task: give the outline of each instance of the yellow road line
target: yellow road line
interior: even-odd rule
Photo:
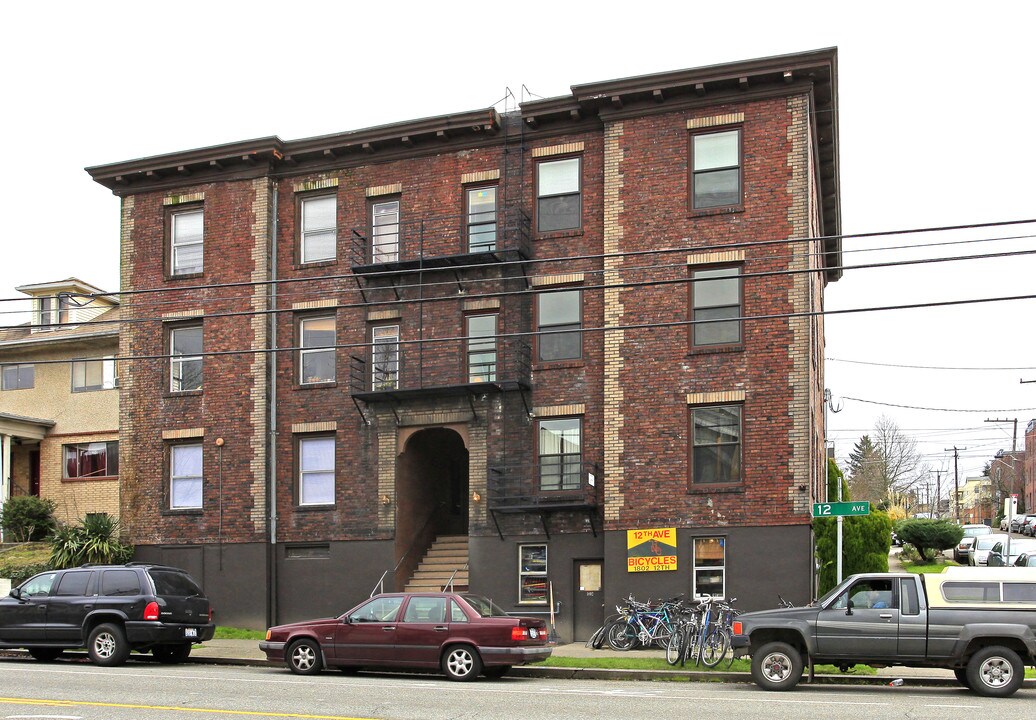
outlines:
[[[260,711],[228,710],[208,708],[111,703],[80,701],[0,697],[0,703],[4,704],[25,705],[36,705],[62,707],[73,707],[78,706],[152,710],[163,711],[174,711],[242,716],[285,718],[296,718],[306,720],[378,720],[371,718],[360,718],[348,716],[315,715],[311,714],[266,712]]]

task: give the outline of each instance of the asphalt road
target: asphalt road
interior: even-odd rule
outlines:
[[[130,664],[113,670],[68,662],[47,664],[4,658],[0,663],[0,719],[97,720],[136,720],[272,718],[414,720],[460,718],[533,720],[603,717],[637,720],[682,717],[758,720],[762,713],[768,720],[837,717],[841,720],[879,720],[908,717],[938,720],[1025,715],[1036,690],[1023,689],[1012,698],[1000,700],[981,698],[959,688],[804,686],[787,693],[767,693],[751,685],[674,682],[615,682],[508,678],[457,684],[435,676],[324,673],[302,678],[280,669],[215,666]]]

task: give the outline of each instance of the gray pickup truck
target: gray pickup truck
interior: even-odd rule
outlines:
[[[805,666],[822,663],[847,668],[856,664],[944,668],[953,670],[959,682],[982,696],[1007,697],[1022,687],[1025,666],[1036,663],[1036,568],[951,567],[938,574],[883,573],[852,575],[817,601],[807,606],[744,613],[734,622],[732,644],[736,656],[751,655],[753,680],[767,690],[789,690],[800,681]]]

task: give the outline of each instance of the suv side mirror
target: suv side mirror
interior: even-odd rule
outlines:
[[[9,596],[16,599],[21,599],[21,592],[19,588],[12,588],[9,593]]]

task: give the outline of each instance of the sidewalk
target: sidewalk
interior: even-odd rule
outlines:
[[[690,666],[668,670],[646,670],[557,667],[532,665],[514,667],[511,675],[526,677],[546,677],[558,679],[655,680],[681,678],[696,681],[752,683],[751,677],[745,672],[702,671]],[[946,686],[959,686],[952,671],[936,669],[896,667],[877,669],[875,675],[834,674],[816,675],[814,682],[832,684],[886,685],[895,679],[903,679],[905,685]],[[227,665],[264,666],[269,665],[255,640],[210,640],[192,651],[190,662]],[[570,658],[664,658],[664,653],[658,649],[626,651],[622,652],[604,648],[597,650],[585,647],[583,642],[556,645],[552,656]],[[1026,687],[1036,687],[1036,681],[1026,681]],[[276,663],[273,667],[284,667]]]

